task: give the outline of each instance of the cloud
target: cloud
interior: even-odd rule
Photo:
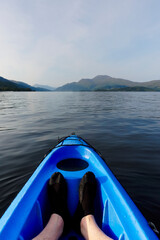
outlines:
[[[25,81],[31,84],[38,83],[46,83],[55,86],[61,85],[69,81],[76,81],[83,77],[93,77],[98,74],[105,74],[132,79],[136,81],[142,81],[159,78],[159,68],[157,63],[160,59],[160,49],[159,45],[160,31],[160,21],[159,10],[160,4],[159,0],[152,1],[146,0],[125,0],[121,1],[115,0],[111,1],[107,0],[98,1],[94,0],[81,1],[68,0],[56,1],[35,0],[21,1],[15,0],[11,1],[7,0],[0,2],[1,13],[0,18],[0,75],[13,79]]]

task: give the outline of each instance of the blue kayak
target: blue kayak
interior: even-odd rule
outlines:
[[[95,217],[98,224],[103,231],[109,236],[114,239],[125,240],[158,240],[158,238],[149,226],[146,220],[107,166],[96,150],[81,138],[75,135],[71,135],[71,136],[64,138],[44,159],[11,204],[0,220],[0,240],[26,240],[34,238],[38,234],[39,234],[48,222],[50,215],[50,207],[47,192],[47,185],[49,179],[53,173],[58,171],[62,173],[66,180],[68,185],[68,207],[71,215],[73,215],[76,209],[78,202],[78,189],[80,180],[86,172],[91,171],[95,174],[98,184],[98,190],[95,202]],[[72,231],[65,236],[61,237],[61,239],[68,239],[72,236],[74,236],[78,239],[83,239],[83,237]]]

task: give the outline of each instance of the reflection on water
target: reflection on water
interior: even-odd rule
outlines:
[[[0,214],[2,215],[5,210],[35,169],[46,152],[57,143],[58,137],[69,135],[74,132],[85,139],[101,152],[108,165],[147,219],[154,222],[158,227],[160,212],[160,149],[159,145],[160,141],[160,93],[126,93],[115,92],[77,93],[37,93],[33,92],[27,93],[5,93],[1,92],[0,95],[0,183],[1,192],[0,199]]]

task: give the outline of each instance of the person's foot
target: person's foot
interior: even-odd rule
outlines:
[[[67,224],[70,218],[67,206],[67,184],[63,176],[60,172],[55,172],[51,177],[48,184],[48,194],[50,202],[52,215],[53,213],[57,214],[61,216],[64,222],[64,231],[66,232],[68,228],[68,224]]]
[[[81,180],[79,187],[79,201],[77,209],[74,216],[74,226],[76,231],[80,232],[80,223],[82,218],[88,215],[94,215],[94,200],[95,200],[97,184],[95,176],[92,172],[87,172],[83,177]]]

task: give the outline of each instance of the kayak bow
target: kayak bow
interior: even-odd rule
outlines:
[[[128,195],[97,152],[86,142],[81,138],[75,135],[71,135],[71,136],[64,138],[44,159],[11,204],[0,220],[0,239],[15,240],[13,239],[24,240],[31,239],[37,235],[44,228],[50,217],[50,208],[47,193],[47,187],[48,181],[52,174],[58,171],[62,173],[66,180],[68,185],[68,207],[71,215],[73,215],[76,209],[78,201],[78,189],[80,180],[86,172],[91,171],[95,174],[98,184],[98,190],[95,202],[95,217],[99,226],[106,234],[114,239],[125,240],[147,240],[151,239],[154,240],[158,239],[154,232],[152,231],[143,215],[140,212]],[[79,239],[84,239],[73,231],[66,236],[64,236],[60,239],[67,239],[71,236],[75,236]]]

